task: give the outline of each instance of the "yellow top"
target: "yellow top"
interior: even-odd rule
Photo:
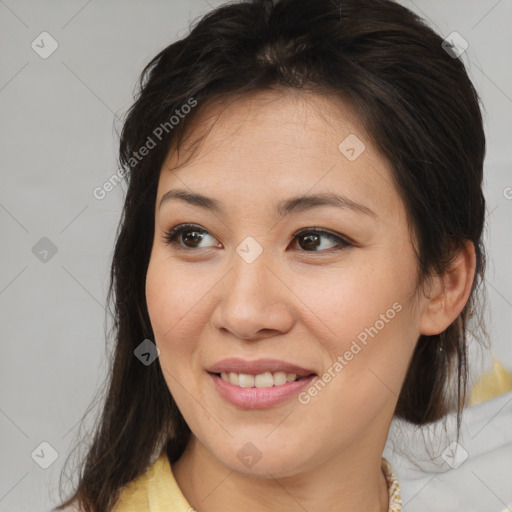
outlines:
[[[473,388],[470,396],[468,405],[470,406],[475,405],[512,390],[512,373],[503,367],[497,360],[493,358],[493,368],[487,373],[483,375]]]
[[[184,497],[173,476],[167,455],[165,449],[160,456],[148,470],[133,481],[126,485],[121,492],[121,497],[112,510],[114,512],[194,512],[192,508]]]
[[[194,510],[188,503],[177,484],[172,472],[165,450],[149,469],[143,474],[123,488],[120,498],[111,512],[193,512]],[[382,458],[381,466],[388,484],[389,500],[389,512],[401,512],[402,508],[399,483],[391,467],[386,459]]]

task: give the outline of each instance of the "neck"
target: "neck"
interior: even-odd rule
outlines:
[[[363,510],[370,512],[388,512],[388,491],[386,482],[380,466],[385,439],[377,446],[367,442],[358,445],[355,443],[342,452],[335,454],[320,464],[312,465],[309,471],[277,479],[268,472],[268,478],[256,478],[233,471],[223,465],[192,435],[189,443],[181,458],[171,468],[179,487],[191,506],[199,512],[216,512],[220,510],[224,512],[254,511],[263,512],[295,512],[299,510],[314,510],[318,512],[351,512]]]

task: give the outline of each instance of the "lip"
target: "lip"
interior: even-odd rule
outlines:
[[[250,375],[255,375],[267,372],[274,372],[283,371],[287,373],[293,373],[301,377],[307,377],[317,373],[313,370],[304,368],[297,365],[280,360],[274,359],[261,359],[250,361],[244,360],[240,358],[230,358],[219,361],[206,370],[211,373],[231,372],[236,373],[242,373]]]
[[[220,396],[236,407],[247,410],[264,409],[270,408],[279,405],[294,396],[300,393],[303,389],[311,384],[316,375],[312,375],[293,382],[288,382],[282,385],[265,388],[255,388],[257,387],[246,388],[240,387],[224,381],[220,376],[215,373],[207,373],[212,380],[215,387]]]
[[[239,358],[227,358],[216,363],[207,369],[208,374],[220,396],[233,405],[242,409],[250,410],[271,408],[280,404],[298,394],[301,390],[310,385],[317,376],[316,372],[295,364],[275,359],[261,359],[250,361]],[[295,374],[301,378],[300,380],[266,388],[259,388],[253,387],[245,388],[226,382],[218,375],[222,372],[231,373],[242,373],[250,375],[256,375],[267,372],[275,373],[279,371]]]

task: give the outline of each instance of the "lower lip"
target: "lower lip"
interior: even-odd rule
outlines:
[[[264,388],[249,387],[245,388],[228,383],[216,374],[208,373],[214,384],[219,394],[230,403],[238,407],[245,409],[263,409],[272,407],[279,404],[300,393],[300,391],[311,384],[315,376],[312,376],[281,385]]]

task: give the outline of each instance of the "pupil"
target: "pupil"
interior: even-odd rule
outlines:
[[[302,237],[303,241],[306,241],[305,246],[306,244],[306,248],[314,248],[318,247],[318,242],[319,236],[314,234],[309,234],[311,235],[305,235]]]
[[[192,245],[196,245],[201,241],[202,237],[202,236],[199,232],[195,231],[189,231],[185,233],[184,241],[188,242],[190,241]]]

